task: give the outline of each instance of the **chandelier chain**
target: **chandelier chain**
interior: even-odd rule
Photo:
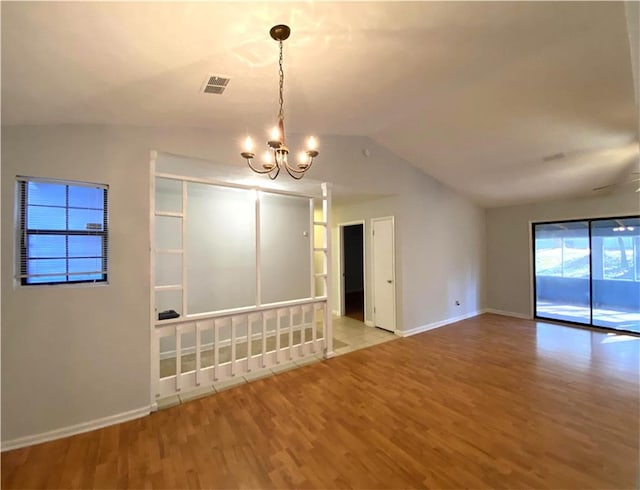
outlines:
[[[283,42],[281,39],[279,42],[280,51],[279,58],[279,109],[278,116],[279,120],[284,118],[283,109],[283,88],[284,82],[283,59]]]

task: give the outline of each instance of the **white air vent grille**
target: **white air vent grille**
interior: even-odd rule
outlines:
[[[221,76],[213,75],[209,75],[205,80],[202,90],[204,93],[217,94],[222,94],[229,83],[230,79]]]

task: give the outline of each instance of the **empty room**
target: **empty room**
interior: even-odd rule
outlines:
[[[1,488],[541,488],[638,488],[640,474],[640,2],[45,2],[13,1],[1,3],[1,419]]]

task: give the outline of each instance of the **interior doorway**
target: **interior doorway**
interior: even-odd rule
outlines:
[[[364,238],[364,222],[359,223],[340,225],[341,261],[341,311],[341,315],[364,322],[365,318]]]

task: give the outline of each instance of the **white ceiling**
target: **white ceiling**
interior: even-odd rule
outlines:
[[[259,131],[275,116],[277,44],[267,36],[271,25],[287,22],[292,28],[292,36],[285,44],[286,102],[287,124],[301,133],[367,135],[431,175],[483,205],[492,206],[587,194],[595,187],[623,180],[638,162],[638,116],[624,3],[532,2],[353,2],[303,2],[298,3],[70,2],[60,3],[2,2],[2,124],[97,123],[223,128],[232,131]],[[200,94],[200,87],[208,74],[228,75],[232,80],[223,96]],[[545,163],[543,157],[562,152],[568,156]]]

